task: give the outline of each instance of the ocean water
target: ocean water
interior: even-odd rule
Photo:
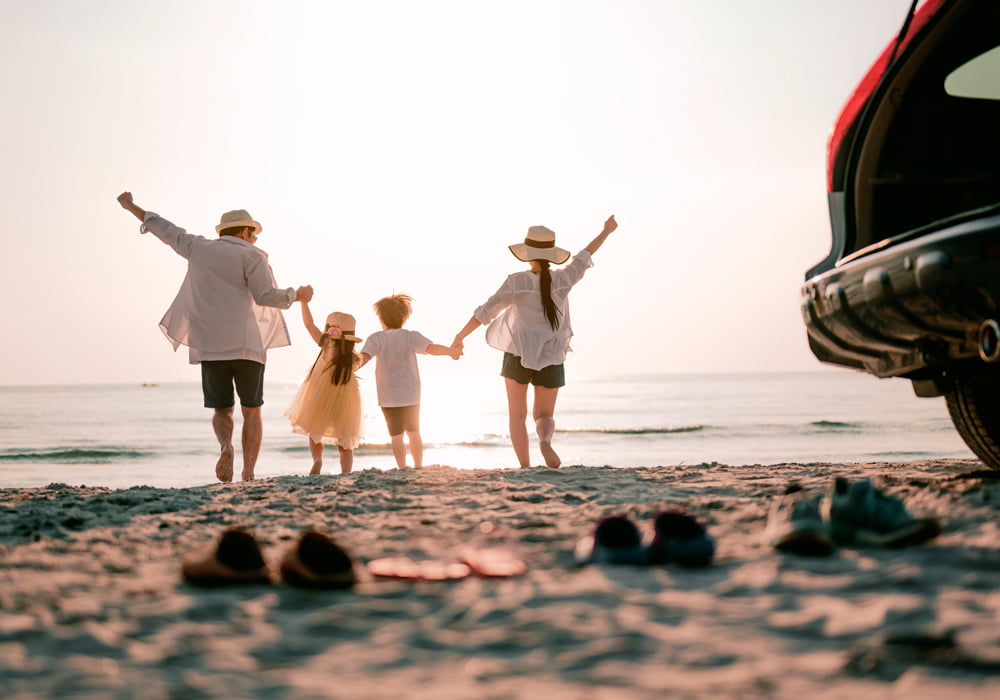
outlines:
[[[565,465],[632,467],[719,462],[733,465],[826,462],[903,461],[973,457],[951,425],[943,399],[917,399],[906,380],[883,380],[850,371],[820,371],[812,373],[631,376],[575,381],[560,391],[556,410],[557,432],[554,444]],[[211,412],[201,406],[200,384],[181,383],[152,386],[127,385],[0,387],[0,487],[34,487],[54,483],[121,488],[140,485],[182,487],[212,483],[218,450],[210,425]],[[426,463],[461,468],[502,468],[518,466],[508,440],[506,401],[501,377],[494,375],[438,375],[424,373],[421,417]],[[305,437],[293,434],[283,413],[297,388],[294,384],[268,383],[265,390],[264,439],[256,471],[258,477],[308,473],[311,462]],[[396,467],[371,380],[362,383],[366,417],[366,440],[355,453],[354,470]],[[339,473],[336,448],[327,446],[324,473]],[[542,464],[532,435],[532,456]],[[236,472],[241,468],[238,438]]]

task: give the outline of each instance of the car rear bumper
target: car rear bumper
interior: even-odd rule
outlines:
[[[980,335],[986,323],[1000,319],[1000,214],[956,224],[864,255],[807,280],[802,289],[801,308],[812,352],[822,361],[857,368],[880,377],[901,376],[919,378],[930,370],[940,370],[967,360],[980,361]]]

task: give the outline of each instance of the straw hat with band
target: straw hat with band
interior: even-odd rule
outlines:
[[[361,338],[355,335],[356,322],[354,317],[349,314],[341,312],[333,312],[327,316],[325,331],[331,328],[337,328],[341,330],[341,338],[348,341],[356,342],[360,342]]]
[[[262,230],[261,224],[251,218],[250,214],[245,210],[240,209],[227,212],[222,215],[220,220],[220,224],[216,226],[216,232],[220,234],[222,230],[229,228],[239,228],[248,227],[252,229],[255,234],[259,234]]]
[[[523,243],[512,244],[508,247],[514,256],[523,261],[542,260],[557,264],[563,264],[570,256],[570,252],[564,249],[555,246],[555,233],[546,227],[542,226],[533,226],[528,229],[528,233]]]

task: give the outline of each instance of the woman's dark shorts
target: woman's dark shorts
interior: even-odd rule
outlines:
[[[410,432],[414,432],[419,431],[419,404],[400,407],[382,407],[381,409],[385,418],[390,436],[395,436],[400,434],[405,431]]]
[[[550,365],[538,370],[532,370],[524,368],[521,363],[520,357],[505,351],[502,365],[501,376],[508,378],[525,385],[529,384],[546,388],[559,388],[565,386],[565,373],[563,364]]]
[[[234,384],[240,399],[241,406],[248,408],[259,407],[263,405],[263,381],[265,365],[251,360],[222,360],[201,362],[202,384],[205,408],[230,408],[234,406]]]

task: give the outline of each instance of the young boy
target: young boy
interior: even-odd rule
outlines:
[[[420,380],[416,354],[447,355],[457,360],[462,350],[433,343],[419,332],[401,328],[412,313],[412,299],[404,294],[396,294],[378,300],[373,306],[384,330],[370,335],[361,349],[362,367],[373,357],[377,358],[376,377],[378,401],[384,415],[390,435],[393,454],[399,469],[406,468],[406,448],[404,444],[403,433],[407,436],[415,468],[422,468],[423,445],[419,429]]]

